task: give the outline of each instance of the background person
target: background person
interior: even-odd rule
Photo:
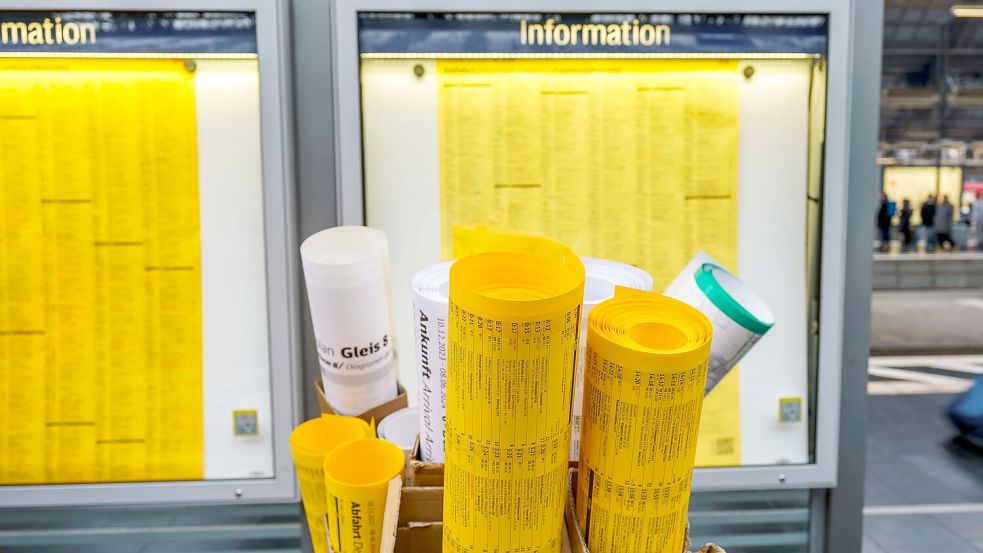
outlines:
[[[923,237],[925,241],[925,248],[929,251],[934,250],[934,223],[936,212],[935,196],[930,194],[922,205],[920,211]]]
[[[934,230],[937,242],[940,248],[948,244],[948,249],[955,246],[951,236],[953,224],[954,209],[947,195],[944,195],[942,201],[938,206],[935,221]]]
[[[881,197],[881,201],[877,216],[877,225],[880,232],[880,251],[888,251],[890,242],[890,230],[892,217],[888,200],[882,192]]]
[[[903,237],[903,251],[908,251],[911,249],[913,241],[913,230],[911,226],[911,218],[913,213],[913,209],[910,200],[905,198],[899,214],[899,229]]]
[[[978,197],[970,209],[970,214],[971,228],[974,230],[972,236],[975,237],[976,250],[983,250],[983,197]]]

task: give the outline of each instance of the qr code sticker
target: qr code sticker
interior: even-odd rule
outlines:
[[[716,440],[716,453],[719,455],[729,455],[734,453],[734,437],[718,437]]]
[[[258,415],[256,410],[242,410],[240,411],[233,411],[234,427],[234,435],[239,436],[254,436],[258,435]]]
[[[802,418],[802,402],[801,398],[779,398],[779,423],[788,423],[801,422]]]

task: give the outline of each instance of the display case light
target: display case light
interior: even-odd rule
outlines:
[[[257,53],[213,52],[60,52],[46,52],[24,51],[6,52],[0,51],[0,59],[7,58],[91,58],[124,59],[193,59],[202,60],[206,59],[227,60],[253,60],[258,59]]]
[[[951,6],[950,11],[953,16],[959,18],[979,18],[983,17],[983,4],[968,5],[962,4],[958,4]]]
[[[558,58],[573,59],[741,59],[819,59],[823,56],[818,54],[798,52],[607,52],[603,53],[591,52],[429,52],[363,52],[359,54],[361,59],[505,59],[509,58],[522,59],[554,59]]]

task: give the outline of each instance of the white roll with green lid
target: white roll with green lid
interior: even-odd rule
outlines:
[[[775,323],[774,315],[768,306],[750,287],[702,251],[697,253],[665,291],[665,295],[682,301],[698,309],[710,320],[714,327],[705,394],[709,393],[746,354]]]

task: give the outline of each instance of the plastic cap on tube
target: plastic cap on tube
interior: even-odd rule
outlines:
[[[397,445],[407,453],[412,450],[420,429],[419,409],[415,407],[408,407],[399,410],[385,417],[379,424],[377,430],[379,437]]]
[[[648,273],[638,267],[610,260],[586,257],[582,257],[586,272],[584,304],[595,304],[614,296],[615,286],[623,286],[648,291],[652,290],[653,278]]]
[[[362,226],[339,226],[320,231],[310,236],[301,244],[300,251],[306,280],[309,286],[314,285],[334,288],[356,286],[364,284],[365,279],[375,279],[384,273],[388,251],[388,243],[385,233],[379,230]]]
[[[453,262],[445,262],[429,266],[417,272],[413,277],[411,281],[411,288],[419,295],[429,300],[445,304],[448,302],[449,292],[450,268]]]
[[[765,334],[774,324],[775,320],[773,314],[762,299],[753,292],[747,285],[725,269],[713,263],[703,263],[696,272],[695,279],[697,285],[706,296],[717,308],[731,319],[746,329],[757,334]]]

